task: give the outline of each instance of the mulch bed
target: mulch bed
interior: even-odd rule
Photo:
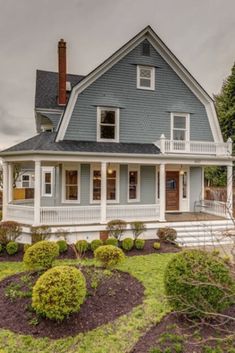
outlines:
[[[178,339],[182,344],[182,349],[181,353],[187,353],[191,352],[196,353],[202,353],[205,346],[215,347],[218,345],[217,338],[226,338],[226,335],[235,333],[235,321],[231,320],[221,325],[220,323],[220,329],[212,326],[216,322],[211,322],[211,325],[203,325],[193,327],[192,322],[190,322],[183,317],[173,313],[171,313],[164,318],[160,323],[154,326],[143,336],[139,340],[131,352],[132,353],[148,353],[153,348],[159,348],[163,353],[166,348],[171,347],[170,353],[176,352],[173,348]],[[228,342],[223,342],[221,346],[223,353],[227,352],[229,348],[235,347],[235,339],[227,346]],[[224,313],[235,319],[235,305],[234,305]]]
[[[142,250],[133,249],[130,251],[126,251],[125,254],[127,256],[131,256],[146,255],[154,253],[173,253],[178,252],[182,249],[173,244],[161,242],[161,247],[158,251],[153,248],[153,243],[157,241],[157,239],[155,240],[146,240],[144,249]],[[13,262],[22,261],[23,259],[23,248],[21,245],[19,251],[17,254],[12,255],[8,255],[6,251],[3,251],[0,255],[0,262],[6,261],[7,262]],[[76,259],[76,256],[74,252],[71,247],[69,247],[67,252],[64,253],[59,256],[59,259]],[[87,251],[84,255],[83,257],[86,258],[93,258],[93,252],[91,251]]]
[[[129,274],[115,270],[108,275],[103,269],[98,269],[92,266],[81,268],[86,279],[87,285],[87,296],[85,301],[82,305],[79,313],[73,314],[67,319],[60,323],[43,318],[37,319],[36,315],[32,309],[30,311],[31,303],[31,298],[16,298],[5,296],[9,289],[9,285],[16,284],[20,284],[20,290],[26,292],[29,288],[29,284],[25,284],[25,275],[29,275],[30,285],[34,284],[38,277],[38,274],[26,273],[21,273],[8,277],[0,282],[0,327],[18,333],[30,335],[37,337],[47,337],[55,339],[69,336],[73,336],[81,332],[85,332],[112,321],[118,317],[131,311],[136,306],[142,303],[144,292],[144,287],[140,282]],[[98,281],[98,286],[94,288],[94,281]]]

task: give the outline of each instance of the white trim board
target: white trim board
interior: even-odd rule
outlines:
[[[156,34],[150,26],[147,26],[133,38],[129,41],[105,61],[89,74],[79,83],[73,87],[68,103],[61,118],[56,138],[56,142],[63,140],[76,102],[78,95],[82,92],[96,80],[100,77],[112,67],[145,39],[149,40],[149,41],[155,49],[170,66],[201,102],[205,107],[208,117],[213,136],[215,142],[222,142],[223,140],[212,98],[209,96],[196,80]]]

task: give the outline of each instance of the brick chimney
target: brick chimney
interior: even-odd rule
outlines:
[[[62,38],[58,43],[58,71],[59,75],[58,94],[58,104],[61,105],[66,105],[66,99],[67,101],[66,94],[66,43]]]

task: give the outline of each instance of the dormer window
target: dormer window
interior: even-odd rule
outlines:
[[[97,110],[97,141],[110,142],[118,142],[119,140],[119,110],[118,108],[98,107]]]
[[[137,88],[140,89],[151,90],[155,90],[155,69],[154,67],[146,66],[139,66],[138,64],[137,69]]]

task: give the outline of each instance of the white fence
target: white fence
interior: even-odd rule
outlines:
[[[206,213],[215,215],[223,217],[227,217],[228,215],[226,203],[224,202],[212,200],[202,200],[200,206],[199,206],[201,211]]]
[[[8,205],[6,211],[6,217],[4,217],[8,220],[16,221],[20,223],[33,225],[32,224],[34,223],[34,208],[33,206],[23,205]]]
[[[149,205],[108,205],[107,208],[107,219],[108,221],[114,219],[120,219],[132,221],[137,220],[158,220],[160,216],[160,205],[158,204],[151,204]]]
[[[231,155],[231,148],[229,143],[219,143],[200,141],[192,141],[172,140],[162,139],[157,145],[161,148],[161,152],[164,153],[184,153],[195,154],[216,155]]]

